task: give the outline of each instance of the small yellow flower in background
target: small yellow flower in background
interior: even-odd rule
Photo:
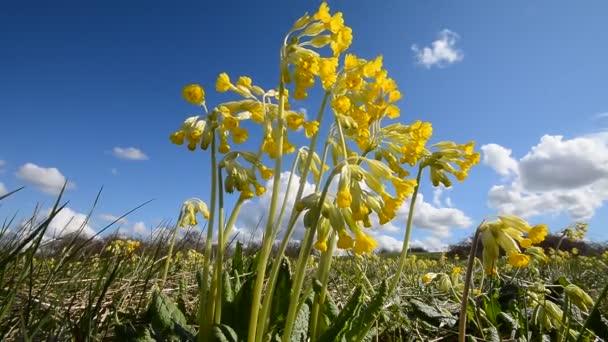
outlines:
[[[194,104],[199,105],[203,104],[205,101],[205,92],[203,88],[199,85],[197,84],[191,84],[184,87],[182,93],[184,98],[189,102]]]
[[[206,220],[211,215],[205,202],[197,198],[193,198],[188,200],[183,203],[180,217],[181,219],[179,223],[180,227],[186,227],[186,225],[194,226],[198,223],[196,217],[197,213],[201,213],[201,214]]]
[[[578,248],[574,247],[571,251],[572,255],[576,256],[580,253],[579,252]]]
[[[511,253],[508,257],[508,261],[511,266],[519,268],[526,267],[529,263],[529,261],[530,257],[524,254],[519,253],[515,252],[516,253]]]
[[[296,130],[300,128],[304,122],[304,115],[302,114],[297,113],[293,112],[289,112],[288,114],[287,112],[286,119],[287,127],[292,130]]]
[[[317,241],[314,245],[314,248],[322,252],[326,252],[327,250],[327,244],[325,240],[321,241]]]
[[[273,170],[269,168],[264,166],[265,165],[260,165],[259,168],[261,176],[261,177],[266,180],[271,179],[274,173]]]
[[[252,79],[246,76],[240,76],[236,83],[238,86],[246,87],[244,88],[251,89],[252,87]]]
[[[436,275],[438,274],[430,272],[425,274],[424,274],[421,279],[423,284],[428,284],[434,279],[438,276]]]

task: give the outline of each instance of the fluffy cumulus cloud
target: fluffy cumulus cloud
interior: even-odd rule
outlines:
[[[413,51],[414,51],[417,62],[427,68],[430,68],[434,66],[438,67],[442,67],[462,61],[464,57],[464,53],[455,46],[460,38],[459,35],[452,31],[445,29],[440,31],[436,40],[432,42],[430,46],[423,47],[421,48],[416,45],[411,46]]]
[[[415,245],[431,250],[439,250],[445,246],[440,240],[450,236],[453,228],[469,228],[472,224],[472,220],[460,210],[455,208],[443,207],[442,202],[450,203],[449,198],[443,201],[440,194],[435,196],[438,203],[433,204],[426,202],[423,195],[419,193],[415,207],[414,226],[417,230],[421,230],[431,236],[417,241]],[[265,227],[272,189],[272,182],[267,182],[267,192],[259,198],[245,202],[233,233],[238,233],[241,241],[258,241],[262,239]],[[379,249],[395,251],[401,249],[402,241],[394,237],[402,237],[409,209],[409,202],[406,202],[399,210],[396,218],[390,223],[380,226],[374,214],[372,218],[372,223],[375,228],[368,231],[379,243]],[[292,208],[299,183],[299,177],[294,176],[287,201],[287,208]],[[303,238],[305,230],[301,217],[293,232],[292,240],[298,241]],[[283,201],[288,183],[289,173],[285,172],[281,175],[279,200]],[[304,189],[304,195],[312,193],[314,186],[307,182]],[[283,232],[291,212],[287,210],[284,215],[283,225]]]
[[[589,220],[608,198],[608,133],[599,133],[566,139],[562,136],[544,135],[537,145],[532,147],[528,153],[518,160],[511,157],[511,151],[498,145],[492,144],[483,146],[484,162],[498,173],[504,175],[511,173],[510,177],[501,184],[494,185],[489,192],[489,205],[501,212],[530,217],[549,214],[567,214],[573,220]]]
[[[147,155],[141,150],[137,148],[133,147],[114,147],[113,151],[113,155],[118,158],[128,160],[145,160],[149,159]]]
[[[32,163],[27,163],[20,167],[16,174],[17,178],[18,178],[44,192],[55,195],[59,193],[66,181],[66,177],[56,168],[51,167],[49,168],[42,167]],[[67,182],[66,189],[71,189],[75,188],[75,184],[71,182]]]
[[[4,195],[4,194],[8,193],[8,192],[5,186],[1,181],[0,183],[0,196]]]
[[[59,211],[50,223],[45,235],[51,238],[58,238],[71,233],[80,232],[81,235],[88,237],[93,236],[95,233],[94,229],[88,224],[87,215],[75,211],[67,207]],[[51,210],[46,210],[45,215],[49,214]]]

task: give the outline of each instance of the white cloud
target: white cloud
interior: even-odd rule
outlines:
[[[113,175],[118,175],[119,173],[118,169],[114,168],[113,168],[110,170]]]
[[[433,194],[433,204],[438,207],[439,206],[441,206],[441,202],[442,188],[440,187],[438,187],[434,189]]]
[[[4,194],[8,193],[8,192],[5,186],[1,181],[0,183],[0,196],[4,195]]]
[[[438,33],[438,39],[432,42],[430,48],[429,46],[421,48],[413,44],[412,49],[416,56],[417,62],[427,68],[430,68],[434,66],[441,67],[459,62],[463,60],[464,56],[463,52],[456,47],[456,43],[460,38],[458,34],[449,30],[445,29]]]
[[[66,181],[65,176],[56,168],[45,168],[32,163],[27,163],[21,167],[16,174],[18,178],[34,186],[45,193],[54,194],[58,194]],[[75,184],[71,182],[67,182],[66,189],[71,189],[75,188]]]
[[[489,192],[489,205],[500,212],[530,217],[547,214],[556,215],[564,213],[574,220],[589,220],[608,198],[608,134],[600,133],[567,139],[562,136],[545,135],[522,159],[514,160],[518,171],[513,180],[505,184],[494,185]],[[498,173],[505,168],[493,167]],[[485,154],[488,150],[485,144],[482,148]]]
[[[145,160],[149,159],[147,155],[141,150],[137,148],[133,147],[124,147],[126,148],[118,147],[114,147],[113,152],[114,156],[119,157],[117,158],[128,160]]]
[[[95,234],[94,229],[87,223],[87,215],[77,212],[67,207],[60,210],[49,224],[48,228],[45,234],[46,236],[56,238],[75,232],[80,231],[83,236],[89,237]],[[50,213],[50,209],[45,212],[46,216]]]
[[[134,233],[138,234],[142,234],[146,232],[147,229],[145,224],[143,221],[139,221],[134,224],[132,228]]]
[[[128,223],[128,219],[125,217],[121,218],[118,216],[113,215],[109,214],[101,214],[100,217],[103,220],[107,222],[115,222],[119,224],[126,224]]]
[[[518,173],[518,162],[511,157],[512,151],[501,146],[496,144],[488,144],[482,146],[481,149],[483,153],[483,163],[489,166],[501,175],[506,176]]]
[[[4,168],[6,165],[6,161],[2,160],[0,160],[0,174],[4,173]]]

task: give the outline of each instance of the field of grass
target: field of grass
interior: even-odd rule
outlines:
[[[172,230],[162,230],[145,242],[112,238],[87,240],[77,236],[67,236],[60,240],[44,239],[48,222],[61,208],[58,201],[58,207],[46,217],[32,218],[31,224],[14,230],[14,222],[6,220],[0,232],[1,247],[0,254],[0,341],[194,341],[199,330],[197,314],[203,269],[204,240],[200,234],[184,234],[175,242],[170,265],[167,256]],[[395,292],[387,296],[386,284],[395,276],[399,261],[398,256],[384,255],[357,256],[350,254],[334,257],[329,273],[326,298],[318,316],[319,341],[353,341],[360,324],[371,323],[370,328],[360,340],[379,341],[456,341],[467,265],[466,256],[448,258],[445,253],[417,252],[408,257]],[[484,277],[482,260],[475,259],[467,312],[467,340],[490,341],[580,341],[605,340],[608,335],[607,300],[602,303],[608,282],[608,255],[584,256],[560,250],[547,249],[547,256],[537,258],[525,268],[512,268],[503,260],[499,261],[500,274],[495,277]],[[239,242],[226,250],[226,259],[224,265],[222,326],[210,340],[231,341],[231,332],[246,337],[251,305],[251,292],[259,253],[255,247],[243,249]],[[312,253],[307,260],[307,283],[292,340],[305,341],[309,333],[314,296],[319,294],[321,286],[313,273],[321,261],[318,253]],[[274,295],[277,301],[270,316],[268,339],[280,332],[293,278],[294,257],[284,257]],[[297,245],[291,254],[297,255]]]

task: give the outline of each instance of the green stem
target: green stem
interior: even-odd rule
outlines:
[[[223,234],[224,238],[224,249],[227,241],[230,237],[230,235],[236,221],[240,212],[245,201],[239,197],[233,209],[226,225],[226,227]]]
[[[329,279],[329,272],[331,265],[335,244],[336,233],[333,229],[327,243],[328,249],[322,253],[319,268],[318,267],[316,278],[320,281],[322,285],[320,293],[316,296],[317,300],[314,301],[311,313],[310,325],[310,334],[311,340],[315,340],[322,331],[317,332],[317,327],[320,321],[319,314],[320,309],[323,305],[326,297],[326,291]]]
[[[182,219],[183,215],[183,208],[181,212],[180,210],[180,214],[173,230],[171,240],[167,257],[163,274],[160,289],[164,288],[164,287],[170,266],[171,261],[175,242],[178,230],[179,230],[179,225]]]
[[[209,274],[209,262],[211,258],[213,233],[216,208],[217,186],[217,166],[216,145],[215,130],[212,131],[211,148],[211,190],[210,217],[209,217],[204,259],[203,262],[203,274],[202,285],[200,291],[200,295],[198,312],[199,330],[198,341],[203,342],[208,340],[208,336],[211,319],[205,316],[205,311],[209,297],[207,293]]]
[[[481,227],[485,224],[485,219],[476,229],[471,248],[469,255],[468,263],[465,277],[465,281],[464,286],[461,303],[461,307],[459,319],[459,330],[458,342],[464,342],[466,338],[467,309],[468,305],[468,299],[469,291],[471,284],[472,275],[475,261],[476,257],[477,247],[481,231]]]
[[[412,229],[413,218],[414,214],[415,204],[420,186],[420,182],[422,173],[424,167],[420,166],[417,174],[416,183],[412,197],[408,214],[407,224],[403,243],[398,266],[397,272],[393,278],[389,287],[388,292],[389,295],[393,293],[393,292],[400,280],[400,277],[402,273],[406,263],[407,254],[409,246],[409,241]]]
[[[580,342],[584,340],[583,339],[584,332],[586,332],[593,316],[594,316],[594,314],[600,315],[600,312],[599,312],[601,304],[604,299],[608,294],[608,283],[607,283],[600,295],[595,302],[594,306],[593,307],[589,313],[589,315],[585,321],[582,330],[577,339],[576,342]]]
[[[215,279],[216,283],[215,308],[214,324],[220,324],[221,318],[222,294],[223,266],[224,242],[224,208],[223,185],[222,171],[220,169],[218,173],[218,179],[217,177],[219,191],[218,196],[219,211],[218,224],[218,239],[217,244],[216,267],[214,271]]]
[[[267,286],[267,293],[264,299],[261,309],[261,315],[258,323],[256,341],[262,341],[262,337],[265,329],[269,314],[274,292],[274,286],[275,286],[281,261],[294,228],[300,213],[294,210],[292,210],[285,235],[282,240],[279,252],[273,263]],[[313,153],[315,149],[319,134],[315,134],[311,139],[308,150],[308,154],[305,163],[302,174],[300,176],[300,182],[294,203],[297,203],[301,198],[303,194],[308,174],[313,158]],[[322,101],[316,120],[321,124],[324,112],[330,93],[326,92]]]
[[[296,316],[299,299],[303,285],[308,257],[313,243],[315,226],[315,225],[307,227],[305,237],[301,248],[296,266],[295,278],[292,284],[292,290],[290,302],[284,330],[282,338],[282,342],[288,342],[292,331]],[[314,217],[311,221],[312,222],[318,223],[321,214],[321,210],[329,189],[330,184],[336,174],[335,169],[326,182],[318,203]]]
[[[273,243],[272,238],[273,228],[279,192],[282,160],[284,130],[283,116],[284,118],[285,96],[285,87],[282,75],[279,87],[279,104],[277,122],[277,129],[279,133],[277,140],[277,153],[275,163],[273,185],[273,189],[264,237],[263,244],[256,272],[256,280],[253,295],[252,305],[247,338],[249,342],[254,342],[256,338],[256,331],[258,324],[258,316],[260,309],[261,300],[267,263]]]

